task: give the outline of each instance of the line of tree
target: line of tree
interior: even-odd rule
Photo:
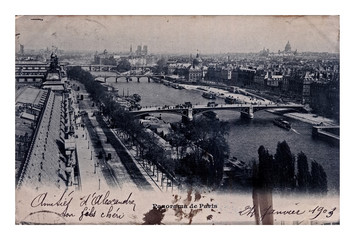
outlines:
[[[228,157],[229,149],[225,137],[228,132],[228,124],[222,121],[203,117],[194,119],[193,121],[182,125],[166,137],[172,146],[177,149],[178,159],[177,163],[168,159],[163,150],[159,145],[156,138],[146,131],[137,119],[115,101],[113,95],[105,90],[101,84],[95,81],[93,76],[88,72],[78,67],[72,67],[67,73],[69,79],[77,80],[83,84],[94,101],[101,105],[101,110],[104,115],[108,117],[112,128],[118,129],[120,136],[128,146],[136,146],[138,156],[161,166],[172,176],[176,177],[176,173],[185,175],[190,183],[195,183],[197,182],[211,186],[218,186],[223,176],[223,168],[225,159]],[[186,152],[188,148],[193,151]]]
[[[95,102],[100,106],[102,114],[106,116],[109,120],[111,127],[118,129],[120,136],[125,142],[127,145],[136,147],[139,157],[146,160],[159,165],[164,168],[166,172],[174,177],[174,164],[170,161],[166,161],[163,149],[159,145],[156,138],[144,130],[144,128],[132,114],[116,102],[113,95],[105,90],[105,89],[100,83],[96,82],[91,74],[80,67],[73,67],[67,71],[68,78],[78,81],[84,85],[87,91]]]
[[[277,191],[288,192],[297,191],[303,193],[308,193],[325,194],[327,191],[327,176],[322,166],[315,161],[311,161],[311,170],[310,172],[307,157],[303,152],[297,153],[297,159],[292,153],[286,141],[278,142],[278,143],[275,155],[270,154],[264,146],[260,146],[258,150],[259,162],[253,162],[253,185],[255,188],[268,190],[273,189]],[[296,163],[297,165],[297,172],[296,169]]]

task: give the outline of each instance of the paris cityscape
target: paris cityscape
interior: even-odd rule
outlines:
[[[16,190],[31,189],[39,192],[50,189],[57,191],[98,191],[102,190],[165,193],[175,194],[190,189],[238,194],[255,194],[256,190],[269,193],[296,194],[311,196],[332,196],[339,200],[340,158],[340,74],[339,43],[329,34],[328,45],[321,50],[322,41],[301,43],[303,25],[305,34],[312,32],[299,16],[294,18],[296,34],[275,36],[271,30],[272,41],[259,40],[253,49],[238,34],[238,39],[219,40],[211,35],[212,41],[202,42],[191,30],[202,22],[212,21],[201,17],[194,20],[187,17],[146,17],[146,23],[130,36],[100,35],[102,30],[110,31],[107,21],[95,16],[68,17],[59,19],[54,16],[24,16],[16,20],[15,80],[16,94],[15,108],[16,140],[15,167]],[[192,27],[163,34],[165,24],[176,27],[179,21],[184,23],[192,21]],[[275,21],[275,26],[280,26],[285,19],[244,16],[246,22]],[[324,25],[336,25],[340,18],[329,16],[319,20],[316,16],[307,20]],[[33,41],[28,25],[35,29],[45,29],[43,35],[50,38]],[[111,17],[110,23],[127,27],[127,19]],[[215,20],[230,24],[241,19],[231,17]],[[68,38],[75,27],[83,29],[77,31],[78,37]],[[101,36],[90,41],[90,35],[93,31]],[[150,31],[144,31],[145,26],[159,26]],[[195,32],[209,35],[207,28]],[[163,43],[171,33],[171,43]],[[142,23],[142,17],[136,16],[137,22]],[[56,28],[54,22],[66,27]],[[135,18],[125,17],[134,22]],[[262,221],[274,221],[266,218]]]

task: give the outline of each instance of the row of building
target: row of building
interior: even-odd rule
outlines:
[[[65,86],[65,79],[62,75],[62,69],[55,54],[52,54],[49,65],[45,63],[37,64],[32,62],[17,65],[19,71],[31,71],[38,72],[39,70],[43,72],[43,79],[39,82],[41,86],[37,86],[36,81],[19,81],[22,79],[17,77],[16,88],[16,127],[15,131],[16,137],[16,182],[17,188],[28,187],[35,190],[50,188],[64,189],[71,186],[78,185],[78,167],[76,163],[75,144],[73,140],[73,135],[74,131],[73,124],[74,118],[72,104],[73,100],[68,93]],[[21,77],[26,79],[32,78],[30,73]]]
[[[288,41],[284,51],[280,51],[276,54],[272,54],[265,50],[256,55],[244,56],[238,60],[231,60],[229,56],[226,60],[214,59],[208,59],[202,60],[198,53],[196,58],[178,62],[168,61],[166,68],[166,74],[171,75],[175,75],[174,79],[187,82],[211,82],[254,89],[266,92],[299,102],[305,104],[310,104],[312,108],[320,110],[320,113],[325,112],[330,114],[331,110],[335,115],[339,115],[339,57],[324,53],[322,54],[298,54],[297,51],[291,51],[291,47]]]

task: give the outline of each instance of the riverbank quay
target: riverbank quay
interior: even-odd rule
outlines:
[[[262,104],[273,104],[273,102],[265,99],[259,98],[259,99],[253,96],[248,96],[238,93],[233,93],[228,91],[224,89],[213,87],[209,87],[198,85],[188,85],[182,84],[182,85],[185,89],[190,90],[198,91],[202,93],[204,92],[208,92],[213,94],[217,97],[224,99],[227,97],[232,97],[236,99],[239,103]]]
[[[339,147],[340,141],[340,127],[338,123],[334,120],[316,115],[309,113],[288,112],[288,109],[272,109],[266,111],[277,115],[304,122],[312,125],[312,136],[332,144]]]
[[[335,120],[334,120],[320,116],[315,115],[310,113],[285,113],[284,116],[299,120],[305,122],[309,123],[313,125],[319,125],[321,124],[329,126],[334,126],[338,125]]]
[[[109,128],[101,115],[97,115],[96,120],[100,126],[105,137],[107,142],[111,145],[119,158],[118,164],[122,165],[120,167],[123,173],[123,166],[128,175],[127,177],[131,178],[131,181],[136,185],[139,190],[153,190],[154,186],[150,180],[144,176],[144,171],[142,172],[134,161],[134,159],[127,150],[123,143],[119,141]],[[116,163],[115,157],[107,161],[111,162]]]
[[[312,125],[312,136],[314,137],[332,144],[339,147],[340,139],[339,134],[334,134],[332,129],[328,132],[327,128],[318,129],[317,126],[326,126],[335,127],[339,130],[339,123],[334,120],[308,112],[309,108],[307,110],[305,106],[305,111],[297,112],[291,109],[282,108],[278,109],[270,109],[265,111],[280,116],[285,117],[306,123]],[[264,94],[260,96],[253,94],[258,92],[252,91],[253,93],[250,93],[243,89],[238,88],[238,93],[232,93],[228,90],[225,90],[225,87],[220,88],[200,85],[180,84],[184,89],[188,90],[197,91],[201,93],[207,93],[215,95],[218,99],[219,98],[225,99],[228,95],[228,97],[236,99],[237,102],[247,103],[255,105],[264,104],[272,104],[275,102],[280,102],[279,98],[274,97],[270,100],[266,99]]]
[[[122,137],[124,134],[117,129],[110,128],[111,133],[115,136],[115,140],[108,132],[109,139],[116,141],[116,140],[121,144],[115,144],[115,146],[118,145],[122,146],[125,150],[130,156],[131,160],[136,164],[140,171],[146,179],[148,181],[153,185],[154,184],[160,191],[165,192],[175,192],[181,189],[181,183],[166,169],[162,165],[157,162],[150,161],[140,156],[139,152],[138,147],[129,142]],[[108,124],[108,119],[103,116],[103,120]]]
[[[136,164],[146,178],[151,180],[160,190],[162,192],[176,192],[181,190],[182,188],[181,184],[173,177],[169,174],[159,165],[140,157],[136,146],[131,146],[125,143],[123,145],[129,153]],[[119,136],[120,132],[116,129],[111,129],[112,133],[116,136],[119,141],[124,142],[124,140]]]
[[[188,90],[192,90],[202,92],[207,91],[215,94],[216,96],[224,99],[227,95],[235,98],[240,101],[245,103],[266,104],[274,104],[274,101],[267,99],[262,96],[258,96],[261,98],[256,100],[257,94],[256,97],[251,97],[253,93],[250,92],[251,96],[246,96],[242,94],[232,93],[224,89],[219,88],[215,87],[210,87],[202,85],[179,84]],[[274,114],[284,116],[314,125],[322,124],[332,126],[339,125],[335,120],[320,116],[311,113],[291,112],[282,113],[283,109],[271,109],[267,111]],[[247,93],[249,90],[241,89]]]
[[[312,131],[312,135],[317,138],[322,139],[331,143],[335,145],[339,145],[340,143],[340,138],[339,133],[340,135],[340,130],[339,126],[313,126]]]
[[[81,101],[79,96],[78,99],[79,111],[81,114],[81,126],[85,129],[87,136],[92,142],[92,156],[97,159],[96,168],[93,169],[97,171],[99,167],[101,171],[108,188],[116,188],[124,190],[134,190],[147,189],[152,190],[151,184],[142,184],[142,182],[136,182],[135,176],[140,175],[131,171],[133,167],[132,164],[128,170],[127,168],[127,164],[122,163],[127,160],[126,155],[122,149],[118,151],[116,146],[114,146],[107,136],[107,126],[98,120],[97,117],[99,110],[98,106],[93,102],[82,84],[78,82],[74,82],[79,87],[77,93],[78,96],[84,95],[85,96]],[[90,151],[87,144],[87,153],[90,153]],[[131,175],[134,173],[135,177]]]

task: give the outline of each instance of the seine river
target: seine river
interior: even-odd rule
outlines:
[[[268,149],[270,153],[275,154],[278,142],[285,140],[289,144],[291,151],[295,156],[302,151],[307,155],[309,164],[313,159],[321,164],[326,172],[328,177],[328,188],[330,192],[339,193],[339,166],[340,156],[339,147],[331,145],[326,142],[312,138],[312,125],[307,123],[292,119],[287,119],[292,125],[293,130],[287,131],[274,125],[272,120],[279,117],[266,111],[261,111],[254,113],[254,119],[248,120],[240,118],[240,113],[236,111],[224,111],[216,111],[220,120],[228,121],[230,126],[230,131],[227,137],[230,150],[230,156],[234,156],[241,160],[248,162],[259,159],[257,151],[261,144]],[[141,78],[139,84],[135,77],[128,84],[124,78],[120,78],[116,84],[114,78],[110,78],[106,81],[120,91],[118,95],[138,93],[142,98],[140,106],[151,106],[174,105],[190,102],[193,104],[206,104],[210,101],[202,97],[200,92],[192,90],[180,90],[157,83],[152,82],[148,83],[147,78]],[[163,114],[162,118],[166,121],[172,122],[181,120],[181,116],[170,114]],[[224,104],[224,100],[217,98],[215,102]]]

